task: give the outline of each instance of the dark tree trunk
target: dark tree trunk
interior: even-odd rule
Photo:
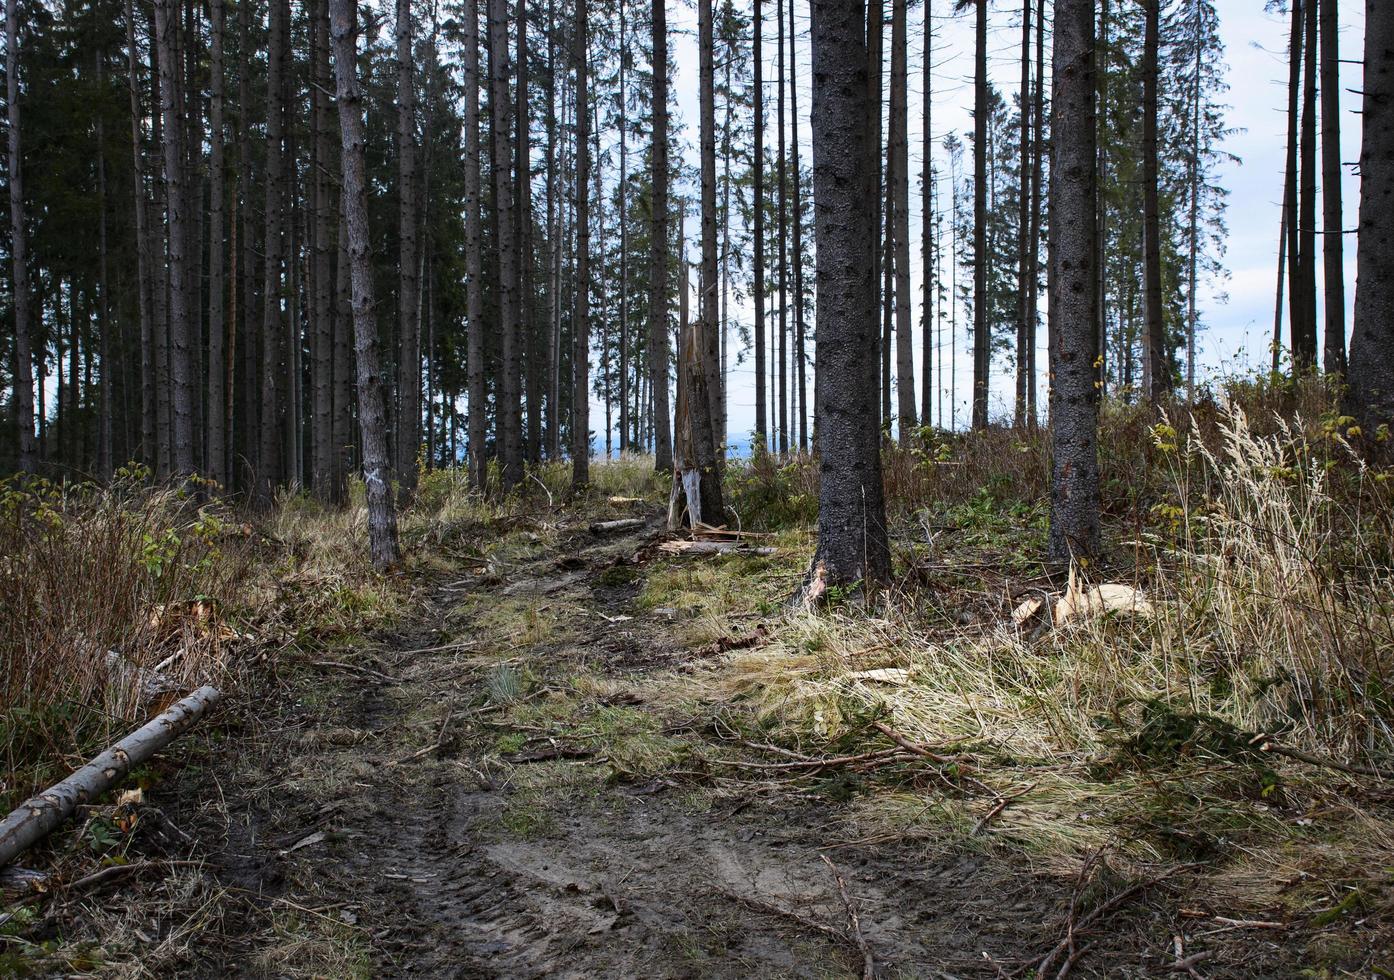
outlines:
[[[1053,463],[1049,558],[1059,564],[1097,555],[1100,545],[1099,476],[1097,449],[1098,389],[1095,385],[1097,276],[1096,157],[1095,22],[1092,0],[1058,0],[1055,7],[1052,112],[1053,154],[1051,170],[1050,262],[1054,265],[1049,310],[1051,322],[1051,419]]]
[[[135,223],[137,272],[137,298],[140,327],[139,343],[140,349],[141,427],[142,458],[153,468],[158,453],[152,311],[152,288],[153,264],[147,219],[143,137],[143,115],[140,105],[140,85],[138,77],[138,54],[135,37],[133,0],[126,0],[126,29],[132,152],[132,195]],[[31,443],[32,439],[32,367],[30,377]],[[11,97],[12,111],[18,111],[18,103]],[[11,130],[17,138],[20,129],[12,123]],[[11,174],[19,174],[18,170],[12,169]]]
[[[411,6],[409,0],[396,0],[397,123],[399,225],[400,249],[399,262],[398,313],[400,345],[398,355],[398,410],[396,418],[396,470],[404,493],[409,493],[415,488],[420,431],[421,352],[420,347],[420,290],[416,194],[417,180],[414,63]]]
[[[315,169],[312,178],[314,198],[313,217],[313,249],[312,346],[313,354],[312,485],[321,499],[342,504],[341,489],[343,485],[334,436],[334,327],[333,220],[335,213],[331,176],[334,172],[329,90],[332,85],[329,68],[327,2],[312,5],[311,34],[315,88],[312,94]]]
[[[776,448],[781,455],[787,454],[789,449],[787,365],[788,305],[788,226],[787,203],[788,176],[787,171],[785,125],[786,112],[785,97],[786,77],[785,54],[785,10],[781,0],[777,0],[777,145],[776,168],[777,176],[778,294],[777,342],[772,347],[777,361],[774,393],[777,399]]]
[[[1034,290],[1034,283],[1030,280],[1029,253],[1033,243],[1029,233],[1032,177],[1030,150],[1032,135],[1030,114],[1030,57],[1032,0],[1022,0],[1022,35],[1020,53],[1020,176],[1018,223],[1018,316],[1016,336],[1016,383],[1014,413],[1014,423],[1018,428],[1026,424],[1028,409],[1028,376],[1030,371],[1028,323],[1031,315],[1030,295]]]
[[[288,29],[288,0],[270,0],[270,28],[267,81],[266,171],[264,177],[266,189],[261,385],[258,496],[263,506],[269,505],[281,475],[282,420],[283,404],[281,357],[285,325],[282,315],[283,291],[283,205],[285,109],[282,96],[286,69],[284,39]]]
[[[1144,213],[1143,245],[1145,310],[1145,375],[1148,401],[1155,407],[1169,394],[1171,375],[1167,353],[1162,291],[1161,226],[1159,178],[1159,71],[1160,0],[1145,0],[1144,50],[1142,67],[1143,87],[1143,179]]]
[[[920,420],[925,427],[931,425],[935,373],[932,369],[934,348],[934,302],[937,289],[937,275],[934,230],[934,199],[935,183],[933,163],[932,112],[932,87],[933,22],[931,5],[924,4],[924,27],[922,75],[922,150],[921,189],[921,259],[922,263],[921,304],[921,389]]]
[[[1390,272],[1389,256],[1394,253],[1394,7],[1383,0],[1367,0],[1362,113],[1361,191],[1355,304],[1348,373],[1351,407],[1359,412],[1368,439],[1379,439],[1381,426],[1394,426],[1394,276]]]
[[[893,201],[894,276],[898,431],[901,441],[912,439],[917,426],[911,310],[909,221],[908,124],[908,27],[907,0],[893,0],[892,23],[890,112],[890,136],[894,181],[891,197]]]
[[[804,257],[802,213],[802,188],[799,138],[796,33],[794,29],[794,0],[790,0],[789,15],[789,53],[791,80],[790,94],[791,106],[791,159],[793,179],[793,205],[792,209],[794,302],[794,353],[797,389],[796,404],[799,451],[806,454],[809,446],[805,343],[806,333],[806,306],[804,289],[803,266]]]
[[[541,408],[537,325],[535,321],[532,278],[534,255],[531,192],[531,131],[529,93],[529,73],[527,0],[516,0],[516,23],[515,142],[515,239],[518,258],[516,291],[519,328],[518,358],[525,371],[526,385],[520,384],[520,391],[525,391],[526,427],[523,452],[526,462],[538,462],[541,433]]]
[[[631,447],[633,420],[630,405],[631,387],[629,361],[630,339],[628,313],[629,280],[628,271],[628,227],[627,108],[626,67],[627,61],[626,6],[629,0],[618,0],[619,42],[618,93],[620,163],[618,185],[618,214],[620,283],[618,300],[619,326],[619,447],[622,457]]]
[[[980,430],[988,425],[988,408],[990,352],[988,301],[987,205],[988,175],[987,166],[988,116],[987,44],[988,0],[977,0],[974,139],[974,317],[972,427]]]
[[[1298,265],[1301,283],[1302,327],[1300,335],[1294,335],[1294,371],[1311,371],[1317,366],[1316,287],[1315,273],[1316,265],[1317,137],[1316,132],[1318,52],[1318,23],[1317,0],[1301,0],[1304,23],[1303,32],[1304,59],[1303,78],[1303,102],[1300,143],[1300,200]]]
[[[480,160],[479,59],[478,0],[465,0],[461,40],[464,59],[464,132],[465,262],[467,298],[468,455],[471,485],[480,490],[486,489],[487,401],[485,374],[481,239]]]
[[[501,374],[496,411],[497,440],[502,459],[502,482],[505,490],[513,488],[524,479],[521,422],[520,328],[517,293],[519,259],[515,230],[511,140],[512,126],[509,87],[507,0],[489,0],[489,34],[493,159],[493,172],[495,184],[495,210],[498,226],[496,241],[499,257],[499,281],[497,285],[501,346]]]
[[[576,7],[573,42],[574,50],[576,125],[576,163],[575,184],[577,245],[575,275],[575,302],[573,315],[572,390],[572,487],[581,488],[589,483],[589,463],[591,451],[589,409],[590,230],[589,226],[590,154],[588,68],[588,12],[585,2]]]
[[[337,99],[341,133],[343,207],[351,268],[359,414],[371,557],[376,568],[383,569],[400,559],[383,402],[383,385],[377,345],[366,191],[365,143],[362,100],[357,68],[357,0],[329,0]]]
[[[813,132],[816,263],[816,438],[820,464],[818,543],[810,575],[809,594],[827,585],[880,584],[889,580],[890,568],[880,458],[874,270],[867,260],[874,250],[873,214],[878,190],[865,163],[871,154],[868,68],[862,0],[812,0]]]
[[[754,118],[753,125],[753,284],[755,315],[753,331],[756,396],[755,451],[761,451],[769,446],[769,428],[766,383],[765,308],[764,169],[764,109],[762,37],[763,33],[762,0],[753,0],[753,74],[752,93]]]
[[[1286,223],[1286,257],[1289,285],[1288,293],[1290,344],[1294,367],[1298,364],[1299,350],[1304,342],[1305,327],[1302,322],[1304,309],[1300,254],[1299,198],[1298,194],[1299,172],[1299,137],[1303,27],[1301,0],[1292,0],[1289,61],[1287,149],[1283,215]]]
[[[673,465],[673,451],[669,412],[669,342],[667,309],[669,278],[668,201],[668,74],[666,0],[652,0],[653,90],[652,164],[650,263],[648,334],[650,391],[652,396],[655,467],[659,473],[671,472]]]
[[[1030,241],[1028,257],[1028,303],[1026,355],[1028,359],[1027,380],[1027,408],[1029,423],[1034,426],[1037,420],[1037,346],[1040,244],[1042,235],[1043,199],[1043,162],[1045,138],[1044,117],[1044,90],[1045,67],[1044,48],[1045,22],[1045,0],[1037,0],[1036,13],[1036,73],[1032,129],[1034,134],[1032,160]],[[1099,337],[1100,351],[1102,356],[1104,335],[1101,330]]]
[[[34,392],[32,354],[30,340],[30,298],[26,248],[27,236],[21,173],[21,113],[18,78],[19,48],[19,24],[16,0],[6,0],[6,63],[8,122],[8,182],[11,224],[12,305],[14,320],[14,384],[13,407],[17,429],[17,448],[19,469],[33,473],[37,465],[34,431]]]
[[[1328,373],[1344,375],[1346,371],[1346,328],[1342,188],[1338,14],[1338,0],[1320,0],[1321,112],[1324,286],[1324,368]]]
[[[177,0],[156,0],[156,24],[160,55],[159,81],[161,97],[167,235],[169,339],[172,421],[171,467],[173,475],[181,478],[194,474],[192,399],[193,395],[193,364],[190,335],[188,229],[189,222],[180,95],[177,88],[179,57],[177,43],[179,10]]]
[[[225,110],[224,52],[225,0],[209,0],[211,42],[210,83],[210,179],[208,229],[209,254],[207,429],[206,451],[208,476],[221,486],[227,483],[226,419],[225,408],[227,387],[226,348],[227,323],[225,313],[225,230],[224,226],[225,178]]]

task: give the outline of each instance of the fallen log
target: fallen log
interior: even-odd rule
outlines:
[[[713,540],[671,540],[661,544],[658,549],[666,554],[695,556],[703,555],[731,554],[736,553],[764,557],[775,555],[777,550],[772,547],[749,548],[737,541]]]
[[[95,799],[122,779],[134,766],[142,764],[180,735],[188,731],[221,695],[217,688],[204,686],[185,697],[54,786],[22,804],[0,823],[0,867],[6,865],[54,830],[73,814],[77,807]]]
[[[626,518],[614,520],[595,522],[589,526],[590,533],[598,535],[641,528],[645,526],[645,520],[634,518]]]

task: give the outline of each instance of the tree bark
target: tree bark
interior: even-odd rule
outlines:
[[[1144,213],[1143,246],[1145,309],[1145,376],[1148,401],[1155,408],[1169,394],[1171,375],[1167,354],[1162,292],[1161,225],[1159,190],[1159,94],[1160,0],[1145,0],[1144,49],[1142,67],[1143,89],[1143,179]]]
[[[1302,322],[1304,313],[1299,216],[1299,145],[1301,78],[1303,35],[1302,0],[1291,0],[1292,13],[1290,34],[1286,171],[1283,214],[1286,225],[1286,257],[1289,285],[1288,299],[1289,311],[1290,352],[1296,368],[1305,330]]]
[[[863,3],[859,0],[812,0],[813,134],[816,265],[816,442],[820,461],[818,542],[805,594],[815,594],[820,585],[878,585],[890,579],[890,556],[886,532],[879,434],[874,270],[867,260],[874,250],[874,200],[879,192],[865,163],[871,154],[868,67]]]
[[[1317,139],[1316,134],[1318,52],[1318,23],[1317,0],[1301,0],[1304,20],[1303,42],[1304,48],[1303,106],[1300,143],[1301,163],[1300,171],[1299,264],[1301,272],[1302,331],[1299,342],[1294,341],[1294,370],[1314,370],[1317,364],[1316,287],[1315,273],[1316,261]]]
[[[190,264],[187,252],[189,237],[181,102],[176,79],[179,64],[177,0],[156,0],[155,14],[160,57],[159,79],[163,125],[163,146],[167,235],[169,339],[172,422],[171,469],[175,478],[184,478],[194,474],[192,399],[193,388],[188,277]]]
[[[751,153],[753,165],[753,284],[755,316],[753,330],[755,382],[756,388],[755,451],[760,452],[768,448],[770,435],[766,383],[765,293],[764,176],[764,113],[762,40],[763,34],[762,0],[753,0],[753,56],[752,60],[753,144]]]
[[[1321,134],[1323,211],[1324,305],[1324,369],[1329,373],[1343,376],[1346,371],[1346,329],[1341,148],[1338,0],[1320,0]]]
[[[263,506],[269,506],[281,475],[281,425],[283,406],[281,356],[284,336],[283,301],[283,204],[285,109],[282,97],[286,69],[284,40],[288,27],[288,0],[270,0],[270,30],[267,79],[265,184],[266,188],[261,383],[261,402],[258,463],[258,498]]]
[[[419,251],[416,196],[417,184],[416,122],[413,39],[410,0],[396,0],[395,42],[397,69],[397,119],[399,242],[398,320],[400,341],[397,384],[399,408],[396,417],[396,471],[404,493],[409,494],[415,488],[420,431],[420,394],[421,384]]]
[[[777,400],[777,431],[776,448],[781,455],[787,455],[789,448],[787,350],[788,322],[788,228],[787,198],[788,184],[785,129],[786,107],[785,99],[786,75],[785,52],[785,11],[782,0],[777,0],[777,149],[776,164],[777,178],[778,296],[777,343],[772,345],[776,360],[776,376],[773,387]]]
[[[519,331],[517,355],[527,381],[518,385],[526,412],[526,429],[523,440],[523,457],[528,464],[538,462],[541,432],[539,362],[532,279],[534,257],[531,191],[531,132],[529,90],[529,62],[527,0],[516,0],[516,28],[515,137],[514,144],[516,171],[514,216],[515,226],[517,285],[516,289]]]
[[[226,423],[225,408],[226,397],[225,234],[224,208],[225,194],[225,112],[224,46],[225,0],[209,0],[211,45],[210,62],[210,179],[208,229],[209,267],[207,423],[206,457],[208,476],[221,486],[227,483]]]
[[[13,407],[17,429],[18,467],[25,472],[35,472],[37,464],[34,430],[34,385],[30,330],[30,288],[28,272],[26,221],[22,182],[21,106],[19,96],[19,24],[16,0],[6,0],[6,65],[8,120],[8,184],[11,224],[12,305],[14,320],[14,388]]]
[[[1016,382],[1014,420],[1016,427],[1025,426],[1027,416],[1029,360],[1028,351],[1028,323],[1030,316],[1030,294],[1035,287],[1029,278],[1029,252],[1033,243],[1030,237],[1030,190],[1032,177],[1030,151],[1032,132],[1029,112],[1030,98],[1030,56],[1032,0],[1022,0],[1022,35],[1020,51],[1020,173],[1018,227],[1018,317],[1016,337]]]
[[[892,19],[890,118],[891,153],[894,157],[894,206],[895,324],[896,338],[898,431],[901,441],[913,440],[917,426],[916,398],[911,317],[908,139],[908,23],[907,0],[893,0]]]
[[[990,359],[990,344],[988,310],[988,265],[991,260],[987,250],[987,204],[988,174],[987,170],[988,108],[987,46],[988,0],[977,0],[974,141],[974,316],[972,427],[980,430],[988,426],[988,406]]]
[[[590,219],[589,208],[590,174],[589,92],[588,85],[589,57],[588,11],[585,2],[575,7],[574,50],[576,125],[576,161],[575,184],[577,243],[575,274],[575,302],[573,315],[572,390],[572,485],[578,489],[589,484],[589,463],[591,451],[589,411],[590,295]]]
[[[935,316],[934,307],[937,284],[937,274],[934,232],[934,202],[935,182],[933,162],[932,113],[933,87],[932,83],[933,21],[931,4],[927,1],[924,5],[924,32],[922,62],[922,158],[921,181],[921,251],[922,271],[921,294],[921,386],[920,421],[925,426],[931,425],[935,376],[933,365]]]
[[[1379,440],[1381,426],[1394,426],[1394,278],[1389,269],[1389,256],[1394,253],[1394,7],[1382,0],[1367,0],[1362,111],[1361,191],[1357,256],[1357,281],[1349,363],[1349,405],[1359,413],[1367,438]]]
[[[137,275],[137,300],[140,323],[141,437],[142,457],[153,469],[158,452],[156,419],[157,411],[153,341],[151,279],[153,274],[147,218],[144,156],[142,148],[144,134],[138,74],[138,52],[136,47],[133,0],[127,0],[125,9],[132,154],[132,196],[135,222]],[[32,452],[32,364],[30,375],[31,456]],[[18,102],[11,96],[12,111],[18,112]],[[18,138],[19,129],[12,121],[10,129]],[[10,173],[20,173],[12,164]],[[29,343],[26,330],[25,347]],[[26,365],[31,358],[24,357]]]
[[[387,446],[381,374],[374,317],[374,289],[366,192],[365,142],[362,100],[357,68],[357,0],[329,0],[337,98],[341,132],[343,209],[349,246],[353,299],[353,316],[357,367],[359,416],[371,557],[375,567],[381,570],[397,562],[399,553],[390,461]]]
[[[464,60],[464,173],[466,305],[467,318],[468,464],[471,485],[478,490],[486,490],[487,468],[487,396],[485,372],[481,238],[480,123],[479,19],[478,0],[465,0],[462,15],[462,32],[461,43]]]
[[[339,454],[336,450],[334,435],[334,294],[333,253],[335,246],[332,231],[335,211],[331,178],[333,171],[332,125],[330,119],[330,77],[327,2],[312,4],[310,29],[313,55],[311,68],[315,82],[312,100],[315,171],[312,176],[314,197],[313,258],[314,294],[312,300],[313,360],[312,485],[321,499],[334,503],[343,503]]]
[[[648,316],[649,375],[652,400],[655,467],[657,472],[669,473],[673,466],[673,451],[669,412],[669,344],[667,308],[669,287],[668,172],[668,73],[666,0],[652,0],[653,90],[652,112],[653,116],[651,162],[652,166],[649,305]]]
[[[1096,555],[1100,547],[1099,472],[1097,456],[1098,395],[1094,366],[1098,346],[1097,317],[1096,116],[1094,12],[1091,0],[1057,0],[1054,27],[1052,131],[1055,135],[1051,171],[1050,262],[1054,265],[1049,310],[1051,325],[1051,421],[1053,457],[1049,559],[1062,564]]]
[[[495,209],[498,225],[499,281],[497,285],[501,346],[501,375],[496,410],[497,440],[502,459],[501,479],[505,490],[511,489],[523,480],[523,452],[521,427],[520,322],[518,312],[518,245],[515,232],[514,197],[511,144],[512,126],[509,87],[507,0],[489,0],[489,33],[493,161],[495,188]]]

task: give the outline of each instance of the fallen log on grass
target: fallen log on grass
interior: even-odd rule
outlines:
[[[142,764],[180,735],[188,731],[221,695],[217,688],[204,686],[182,699],[45,792],[26,801],[0,823],[0,867],[7,864],[54,830],[73,814],[77,807],[96,798],[120,781],[134,766]]]
[[[634,518],[626,518],[614,520],[595,522],[589,526],[590,533],[597,535],[641,528],[645,526],[645,520]]]
[[[776,554],[776,549],[772,547],[749,548],[737,541],[695,540],[671,540],[661,544],[658,549],[666,554],[695,556],[704,555],[731,554],[735,553],[763,557],[767,557]]]

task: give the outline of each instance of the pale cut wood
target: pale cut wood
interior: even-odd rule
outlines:
[[[634,518],[628,518],[608,521],[593,522],[588,529],[594,534],[610,533],[641,528],[645,525],[645,520]]]
[[[133,767],[149,760],[154,754],[191,728],[220,697],[219,689],[205,685],[182,699],[60,782],[22,804],[0,823],[0,866],[6,865],[54,830],[73,814],[77,807],[101,795],[122,779]]]

